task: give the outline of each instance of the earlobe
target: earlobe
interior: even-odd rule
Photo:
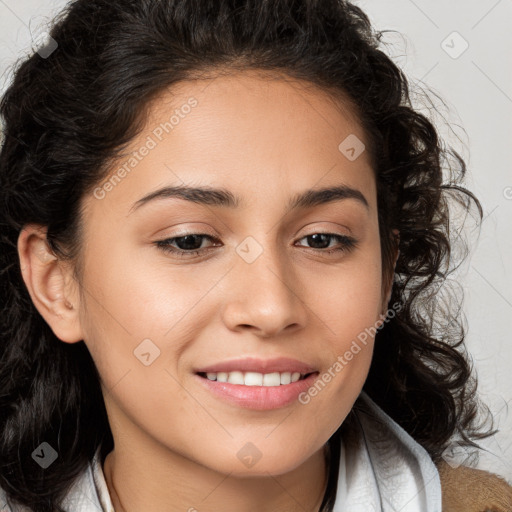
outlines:
[[[22,276],[34,305],[57,337],[61,340],[68,343],[75,343],[83,339],[78,313],[79,297],[71,271],[71,267],[58,259],[48,245],[46,238],[46,228],[38,225],[27,225],[22,230],[18,238],[18,252]]]

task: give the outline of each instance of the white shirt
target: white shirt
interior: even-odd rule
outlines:
[[[353,408],[359,427],[354,437],[341,443],[340,464],[334,512],[442,512],[441,487],[438,471],[425,449],[420,445],[370,399],[366,392],[362,392]],[[115,512],[108,490],[102,468],[98,449],[93,460],[74,483],[62,505],[65,510],[71,512]],[[31,512],[26,508],[10,508],[6,506],[4,494],[0,488],[0,512]]]

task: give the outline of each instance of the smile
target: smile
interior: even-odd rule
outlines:
[[[292,373],[288,372],[263,374],[255,372],[234,372],[202,373],[196,373],[195,377],[200,385],[215,397],[236,407],[262,411],[282,408],[297,402],[299,395],[309,389],[319,375],[318,371],[304,375],[297,372]],[[228,378],[235,382],[229,382]]]

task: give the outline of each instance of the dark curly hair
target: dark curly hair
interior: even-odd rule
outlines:
[[[188,79],[255,68],[309,82],[351,105],[363,127],[377,183],[378,213],[384,276],[392,276],[396,243],[399,252],[390,302],[404,305],[377,333],[373,361],[363,390],[429,452],[434,462],[440,462],[442,452],[455,437],[465,445],[478,446],[473,440],[492,435],[476,422],[481,407],[490,412],[478,399],[471,361],[464,347],[464,328],[458,297],[440,300],[453,270],[453,247],[463,242],[449,209],[455,203],[467,213],[476,210],[479,222],[483,213],[478,199],[461,185],[466,171],[464,159],[453,149],[445,147],[431,121],[411,106],[408,79],[380,48],[383,32],[375,31],[361,8],[342,0],[74,0],[54,20],[50,34],[59,46],[51,53],[37,52],[16,65],[13,81],[2,98],[0,113],[4,126],[0,166],[0,481],[8,497],[38,512],[63,511],[59,504],[75,478],[82,472],[100,446],[103,458],[114,446],[95,365],[83,341],[73,344],[61,343],[37,311],[22,280],[16,242],[23,226],[32,222],[47,227],[47,244],[59,258],[75,261],[75,278],[80,281],[81,199],[106,177],[109,166],[143,127],[153,98],[166,89]],[[352,414],[328,441],[328,486],[320,509],[331,512],[336,496],[341,435]],[[31,453],[43,440],[58,448],[59,459],[44,471],[32,462]],[[399,229],[399,242],[391,234]]]

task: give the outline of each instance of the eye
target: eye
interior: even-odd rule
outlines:
[[[332,253],[345,251],[347,252],[356,247],[357,243],[354,238],[343,235],[328,233],[315,233],[302,238],[301,240],[306,240],[313,245],[312,249],[316,249],[328,254]],[[328,250],[324,250],[330,247],[330,240],[337,239],[339,244]]]
[[[206,234],[191,233],[176,237],[170,238],[155,242],[155,245],[165,253],[171,253],[179,257],[195,256],[201,254],[205,249],[202,245],[203,239],[208,239],[212,241],[218,241],[213,237]],[[177,248],[172,245],[177,244]]]

